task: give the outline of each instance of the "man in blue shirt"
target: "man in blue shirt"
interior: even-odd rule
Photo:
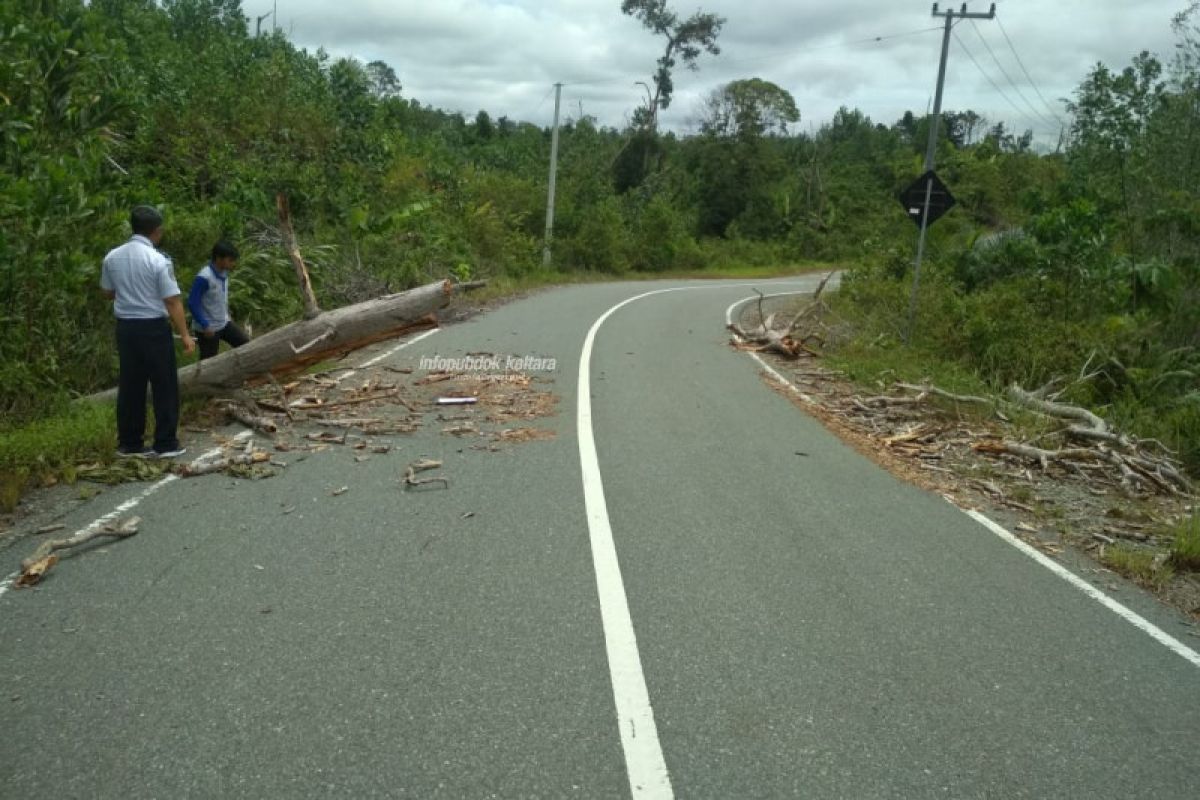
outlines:
[[[197,275],[189,292],[188,307],[192,314],[201,360],[217,355],[222,340],[232,347],[239,347],[250,341],[244,331],[230,319],[228,301],[228,274],[236,265],[239,255],[235,247],[226,241],[218,241],[213,247],[211,260]]]
[[[106,254],[102,264],[101,289],[113,302],[120,370],[117,399],[118,455],[123,457],[140,456],[174,457],[185,453],[177,437],[179,414],[179,394],[172,326],[181,338],[185,355],[193,352],[196,344],[188,331],[179,289],[171,261],[156,248],[163,235],[163,218],[156,208],[138,205],[131,213],[132,239]],[[154,449],[145,449],[146,403],[147,383],[151,389],[155,418]]]

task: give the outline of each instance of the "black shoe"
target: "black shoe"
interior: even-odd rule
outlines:
[[[186,452],[186,447],[179,446],[173,449],[164,451],[152,451],[154,456],[158,458],[173,458],[184,455]]]
[[[150,448],[144,448],[139,450],[122,448],[118,448],[116,452],[116,457],[124,459],[129,458],[153,458],[156,454],[154,450]]]

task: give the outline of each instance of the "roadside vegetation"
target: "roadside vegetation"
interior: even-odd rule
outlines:
[[[670,103],[672,48],[684,30],[693,62],[716,49],[723,20],[707,13],[680,20],[657,3],[615,2],[668,46],[660,66],[645,65],[655,90],[618,130],[585,115],[566,117],[561,129],[554,263],[541,267],[550,131],[527,121],[445,112],[404,94],[402,66],[298,49],[281,31],[255,36],[238,0],[17,0],[0,5],[0,310],[7,328],[0,347],[0,481],[5,488],[69,475],[70,463],[111,453],[111,410],[71,408],[69,400],[112,385],[117,374],[109,307],[96,289],[100,258],[127,235],[126,218],[132,204],[153,202],[167,213],[166,249],[186,287],[217,237],[235,240],[243,254],[233,299],[235,317],[260,333],[299,317],[303,308],[275,221],[275,197],[286,193],[318,297],[329,308],[446,277],[492,280],[491,297],[556,283],[624,277],[769,276],[790,270],[850,266],[837,306],[858,335],[837,357],[849,372],[932,379],[950,389],[1039,385],[1057,375],[1097,374],[1072,388],[1069,400],[1098,409],[1118,425],[1178,449],[1193,472],[1200,471],[1200,48],[1195,2],[1173,20],[1180,47],[1169,62],[1147,53],[1082,75],[1060,149],[1036,153],[1031,136],[969,110],[944,114],[936,163],[960,204],[932,228],[913,339],[903,346],[916,233],[895,196],[920,173],[930,120],[919,113],[882,121],[850,107],[808,133],[801,128],[804,99],[759,76],[731,82],[709,96],[687,136],[659,130],[656,116]]]
[[[998,393],[1013,382],[1031,390],[1059,377],[1071,384],[1063,400],[1094,409],[1120,429],[1161,441],[1177,452],[1193,475],[1200,474],[1200,133],[1200,33],[1195,2],[1174,20],[1180,48],[1168,65],[1144,52],[1118,72],[1098,64],[1073,95],[1069,144],[1064,153],[1039,158],[1038,170],[1053,172],[1053,181],[1023,180],[1001,195],[1012,203],[994,210],[997,224],[989,224],[984,209],[950,215],[931,230],[934,255],[923,270],[920,299],[910,345],[903,344],[908,322],[911,249],[903,246],[863,254],[866,263],[844,279],[838,309],[855,323],[858,336],[840,356],[850,371],[897,370],[910,380],[926,378],[960,389],[987,387]],[[947,152],[941,170],[951,186],[964,187],[963,175],[996,166],[982,149]]]

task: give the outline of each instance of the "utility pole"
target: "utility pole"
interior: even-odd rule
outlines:
[[[269,16],[273,16],[274,12],[273,11],[262,14],[256,17],[256,32],[255,34],[256,38],[260,36],[261,30],[261,23],[265,18]]]
[[[551,145],[548,195],[543,256],[543,266],[548,268],[551,264],[551,249],[553,234],[558,147],[559,139],[559,121],[562,83],[555,83],[555,103]]]
[[[952,9],[939,12],[939,4],[935,2],[932,8],[932,16],[945,18],[944,30],[935,95],[924,165],[925,172],[931,175],[927,182],[910,300],[908,322],[904,339],[906,344],[910,342],[914,327],[921,266],[923,258],[928,222],[929,207],[934,185],[932,173],[935,165],[935,151],[939,128],[950,37],[955,19],[995,19],[995,3],[991,4],[989,13],[972,13],[967,11],[967,4],[963,3],[959,12]]]

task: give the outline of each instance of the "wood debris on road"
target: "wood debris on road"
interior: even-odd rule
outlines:
[[[402,481],[405,487],[415,487],[437,483],[441,483],[445,489],[449,489],[449,479],[442,476],[434,476],[418,478],[416,473],[436,469],[443,467],[440,460],[422,459],[411,463],[406,467]]]
[[[141,522],[139,517],[134,516],[96,528],[82,531],[70,537],[43,542],[30,557],[23,560],[21,564],[21,572],[13,584],[14,588],[24,588],[37,585],[59,561],[58,551],[78,547],[100,537],[127,538],[137,533]]]

